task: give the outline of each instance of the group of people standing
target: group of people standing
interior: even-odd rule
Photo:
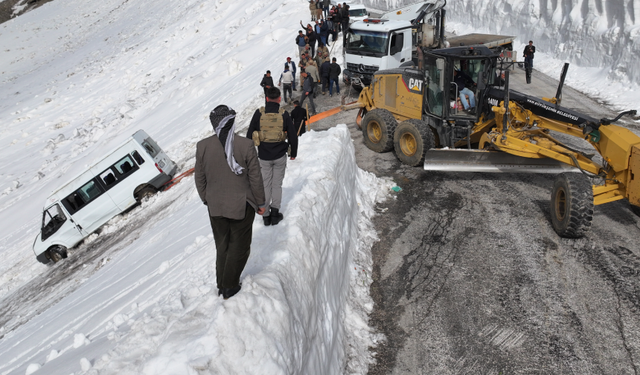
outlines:
[[[266,72],[260,84],[263,88],[265,96],[265,105],[254,112],[245,138],[235,134],[235,110],[225,105],[219,105],[210,112],[210,119],[215,134],[198,142],[196,150],[195,183],[200,198],[207,208],[216,247],[216,280],[219,294],[226,300],[241,291],[240,277],[250,253],[253,221],[256,213],[261,215],[265,226],[277,225],[285,218],[282,209],[282,186],[288,157],[290,161],[296,160],[298,149],[298,137],[304,133],[308,113],[301,105],[307,98],[311,103],[311,115],[316,113],[314,99],[318,83],[322,83],[322,95],[328,90],[331,96],[334,83],[338,94],[341,69],[334,58],[330,60],[328,45],[330,35],[335,42],[339,29],[347,30],[348,22],[348,6],[344,4],[330,9],[329,0],[310,0],[313,26],[309,24],[300,31],[295,41],[299,48],[299,61],[298,65],[288,56],[277,85],[283,87],[285,103],[293,102],[294,108],[290,114],[281,107],[281,91],[275,84],[270,71]],[[300,86],[302,90],[300,100],[292,101],[293,91],[297,91],[296,71],[300,68]]]

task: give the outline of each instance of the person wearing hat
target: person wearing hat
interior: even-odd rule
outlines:
[[[196,149],[195,172],[195,183],[199,197],[207,207],[216,249],[216,280],[219,294],[226,300],[241,290],[240,277],[249,257],[252,238],[252,229],[255,213],[263,214],[265,210],[265,192],[257,153],[252,141],[243,137],[236,137],[234,123],[236,112],[225,105],[219,105],[209,115],[215,134],[198,142]]]

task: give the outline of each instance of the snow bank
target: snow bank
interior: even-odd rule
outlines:
[[[104,232],[131,231],[122,241],[125,246],[119,254],[103,261],[100,269],[60,303],[37,316],[0,340],[0,373],[24,373],[35,369],[48,374],[67,374],[79,370],[105,374],[190,374],[205,373],[228,374],[317,374],[365,373],[373,359],[367,349],[379,339],[367,325],[373,304],[368,292],[372,265],[370,249],[377,236],[370,221],[376,203],[385,198],[391,184],[357,168],[350,132],[344,124],[323,132],[310,131],[301,138],[299,158],[288,163],[284,184],[283,210],[285,218],[278,226],[265,227],[256,216],[251,256],[243,274],[241,293],[226,301],[217,295],[215,280],[215,247],[204,208],[197,196],[192,178],[186,179],[169,191],[158,195],[116,223],[109,223]],[[175,202],[159,211],[155,208]],[[153,221],[144,216],[150,213]]]
[[[607,67],[609,79],[640,83],[640,0],[572,0],[560,1],[538,0],[500,0],[488,2],[484,0],[449,0],[446,5],[447,13],[447,21],[466,25],[479,32],[496,33],[516,36],[521,44],[525,44],[532,39],[537,50],[584,67]],[[417,2],[412,0],[364,0],[364,3],[379,9],[390,9]]]

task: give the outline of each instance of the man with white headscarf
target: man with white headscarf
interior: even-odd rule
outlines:
[[[195,168],[195,182],[199,196],[208,209],[217,252],[216,271],[218,294],[227,299],[240,291],[240,276],[249,257],[252,237],[252,227],[256,211],[261,215],[265,212],[265,192],[258,157],[252,141],[240,136],[236,138],[234,122],[236,112],[225,105],[219,105],[210,114],[210,119],[216,134],[197,143]]]

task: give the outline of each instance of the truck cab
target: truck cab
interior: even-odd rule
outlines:
[[[359,87],[364,87],[370,84],[374,73],[379,70],[383,70],[399,66],[405,62],[412,62],[412,26],[404,21],[392,21],[381,19],[366,19],[363,21],[352,24],[347,35],[345,49],[345,62],[344,79],[346,83]]]

